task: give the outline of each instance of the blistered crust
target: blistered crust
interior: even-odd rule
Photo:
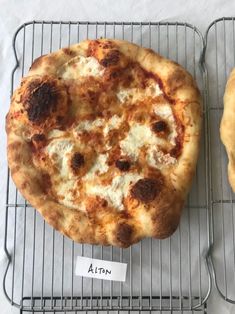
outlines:
[[[124,41],[103,39],[96,41],[87,41],[36,59],[32,65],[27,77],[23,79],[21,87],[14,92],[6,123],[6,128],[8,136],[8,160],[14,182],[24,197],[40,212],[47,222],[65,235],[78,242],[127,247],[145,237],[165,238],[171,235],[176,229],[179,223],[181,212],[195,169],[199,147],[199,143],[201,124],[201,102],[199,92],[193,79],[183,68],[148,49],[142,48]],[[73,208],[60,204],[55,198],[51,191],[53,183],[48,173],[35,166],[32,151],[39,152],[48,144],[44,134],[54,129],[64,130],[72,124],[70,115],[74,114],[70,109],[71,103],[77,103],[82,116],[92,117],[102,115],[105,119],[119,112],[112,105],[115,99],[107,94],[105,89],[101,94],[99,81],[91,77],[90,82],[92,89],[87,89],[86,83],[81,80],[79,89],[68,80],[66,84],[62,78],[68,66],[73,64],[73,60],[80,56],[85,57],[94,57],[104,69],[102,77],[103,85],[112,89],[118,81],[124,87],[129,84],[130,77],[126,76],[124,81],[120,82],[120,74],[130,63],[139,64],[148,74],[148,78],[155,78],[164,93],[165,99],[171,103],[178,118],[182,123],[178,128],[178,136],[176,140],[175,152],[171,152],[178,160],[177,164],[167,170],[160,171],[146,166],[144,160],[137,168],[128,158],[114,157],[121,152],[117,149],[109,158],[108,164],[115,175],[137,172],[142,168],[142,178],[133,183],[129,193],[125,199],[124,210],[118,211],[105,200],[97,195],[91,196],[85,200],[86,212],[79,207]],[[98,136],[91,131],[83,134],[84,140],[88,144],[78,150],[73,151],[69,166],[73,174],[82,177],[93,161],[91,146],[96,144],[96,152],[103,154],[104,144]],[[152,123],[152,130],[163,139],[167,137],[169,131],[163,120]],[[110,141],[113,145],[118,141],[122,140],[121,134],[114,130],[110,132],[111,136]],[[140,110],[139,115],[136,119],[141,122],[145,117],[146,113]],[[100,106],[103,112],[91,111],[91,104],[95,108]],[[122,128],[123,135],[128,131],[123,123]],[[141,80],[141,71],[134,79]],[[128,117],[134,116],[130,109]],[[107,178],[107,185],[111,184]]]
[[[221,139],[226,149],[228,156],[229,161],[228,164],[228,176],[230,184],[235,193],[235,142],[234,138],[235,134],[235,70],[233,69],[228,79],[226,86],[224,97],[224,109],[220,127],[220,131]]]

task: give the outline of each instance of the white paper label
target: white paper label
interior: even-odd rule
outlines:
[[[126,276],[127,264],[125,263],[114,262],[95,259],[79,256],[78,255],[76,263],[75,274],[78,276],[95,278],[116,281],[120,281],[124,282],[126,280]]]

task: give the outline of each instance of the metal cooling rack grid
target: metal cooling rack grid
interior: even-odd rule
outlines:
[[[208,72],[209,112],[209,120],[210,124],[209,141],[210,152],[209,156],[210,172],[211,202],[212,222],[213,230],[212,239],[214,243],[212,253],[212,272],[215,285],[221,296],[226,300],[235,304],[235,205],[235,197],[230,187],[227,177],[227,156],[223,145],[220,139],[219,129],[223,111],[223,98],[226,82],[230,72],[235,65],[235,18],[227,18],[221,18],[212,22],[207,31],[205,37],[206,41],[205,54]]]
[[[202,310],[211,290],[211,285],[206,256],[210,245],[209,232],[209,219],[207,207],[208,194],[207,187],[207,148],[206,135],[201,142],[201,152],[194,182],[179,228],[171,238],[161,241],[146,239],[128,249],[124,249],[76,244],[58,233],[44,222],[40,215],[25,202],[8,176],[8,183],[6,209],[6,224],[5,249],[9,258],[9,262],[4,279],[4,291],[11,304],[17,306],[23,311],[64,311],[137,310],[179,311]],[[33,60],[41,55],[87,38],[109,37],[114,38],[122,38],[153,49],[166,56],[178,62],[190,71],[197,81],[205,101],[206,95],[206,77],[199,61],[203,43],[202,37],[196,28],[188,24],[180,23],[99,23],[77,22],[42,22],[34,21],[22,25],[15,34],[13,45],[17,63],[12,75],[12,91],[19,83],[20,79],[27,71]],[[128,263],[127,283],[106,282],[94,279],[74,277],[74,263],[76,255],[82,255]]]
[[[193,314],[191,313],[200,314],[207,314],[207,308],[206,303],[204,303],[201,309],[196,309],[192,311],[185,311],[182,313],[186,314]],[[107,310],[109,311],[102,311],[98,313],[103,314],[119,314],[120,312],[123,314],[129,314],[129,311],[122,311],[124,310],[118,311],[120,310],[116,311],[110,310],[112,311]],[[89,311],[74,311],[68,313],[70,314],[97,314],[97,311],[91,311],[93,310]],[[168,310],[164,311],[164,314],[181,314],[182,312],[181,310],[179,311],[175,310],[177,311],[171,310],[173,311],[166,311]],[[42,311],[37,312],[39,311],[32,310],[31,314],[32,313],[43,314],[47,314],[56,313],[54,312]],[[139,314],[144,313],[140,311],[132,311],[132,314]],[[151,311],[151,313],[156,314],[160,314],[163,312],[161,311]],[[55,311],[59,314],[65,314],[69,312],[63,311]],[[20,314],[24,314],[28,313],[28,311],[20,310]],[[145,312],[145,313],[149,313],[147,312]]]

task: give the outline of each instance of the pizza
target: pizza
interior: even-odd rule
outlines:
[[[127,247],[145,237],[166,238],[175,231],[179,223],[181,213],[195,170],[199,147],[202,111],[200,94],[195,82],[189,73],[179,65],[159,55],[153,51],[125,41],[105,39],[88,40],[40,57],[34,61],[27,75],[13,94],[10,108],[6,121],[8,162],[12,177],[19,190],[29,203],[37,209],[49,224],[76,242]]]
[[[230,184],[235,193],[235,69],[233,69],[228,79],[225,91],[224,98],[224,109],[220,129],[221,139],[226,149],[229,161],[228,166],[228,176]]]

